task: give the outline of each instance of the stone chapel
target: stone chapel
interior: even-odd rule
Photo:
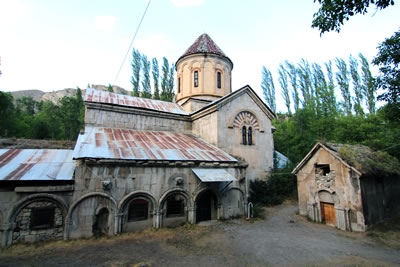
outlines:
[[[66,239],[134,231],[152,227],[156,228],[246,215],[249,180],[265,177],[273,165],[273,128],[270,121],[276,116],[249,85],[233,91],[231,85],[232,62],[207,34],[202,34],[176,62],[177,82],[175,103],[129,96],[88,88],[85,95],[85,127],[79,136],[74,150],[0,150],[0,236],[3,246],[18,242],[28,242],[47,239]]]

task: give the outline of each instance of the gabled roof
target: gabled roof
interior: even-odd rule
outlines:
[[[0,149],[0,181],[11,180],[45,180],[49,181],[60,180],[72,180],[75,167],[75,163],[72,159],[72,150],[39,149]]]
[[[101,90],[97,90],[92,88],[88,88],[85,95],[84,100],[86,102],[98,103],[131,107],[171,113],[182,115],[187,115],[188,113],[179,105],[175,103],[163,101],[125,95],[110,92]]]
[[[382,175],[391,174],[400,175],[400,164],[398,160],[385,152],[375,151],[366,146],[360,145],[339,144],[331,143],[324,143],[318,142],[292,172],[293,174],[297,174],[300,170],[319,149],[323,149],[329,153],[347,167],[351,169],[359,175],[376,175],[374,174]]]
[[[203,113],[213,112],[216,107],[222,106],[230,102],[237,97],[238,97],[246,93],[251,97],[254,101],[266,115],[270,120],[276,119],[276,115],[254,91],[249,85],[247,85],[217,100],[212,102],[200,109],[191,113],[192,118],[200,115]]]
[[[195,41],[186,51],[177,61],[177,62],[182,58],[190,55],[197,54],[212,54],[217,55],[223,57],[227,59],[233,64],[232,62],[211,38],[208,34],[204,33],[204,34],[200,35]]]
[[[84,134],[80,134],[73,154],[73,159],[85,158],[123,160],[149,160],[172,161],[193,161],[216,162],[237,162],[237,160],[222,150],[193,135],[173,132],[157,131],[143,131],[127,129],[86,126]]]

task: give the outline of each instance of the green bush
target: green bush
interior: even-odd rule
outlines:
[[[250,181],[250,196],[249,201],[256,203],[260,203],[266,205],[278,205],[282,203],[285,199],[292,197],[297,194],[297,185],[296,176],[290,173],[290,169],[274,169],[266,181],[257,179],[253,181]]]

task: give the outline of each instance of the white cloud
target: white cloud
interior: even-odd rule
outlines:
[[[178,7],[195,6],[199,6],[203,4],[204,2],[204,0],[172,0],[173,4]]]
[[[117,17],[113,16],[96,16],[95,19],[95,23],[96,27],[102,30],[113,30],[117,22]]]
[[[135,40],[133,47],[150,58],[155,57],[159,60],[163,57],[169,57],[173,52],[175,47],[173,43],[168,38],[165,34],[150,33],[139,39]]]

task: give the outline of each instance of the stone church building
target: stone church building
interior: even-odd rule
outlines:
[[[85,127],[79,136],[74,150],[0,150],[0,236],[3,246],[18,242],[52,239],[66,239],[134,231],[152,227],[156,228],[246,215],[249,179],[264,178],[273,165],[273,128],[270,121],[276,116],[248,85],[232,92],[231,82],[232,62],[206,33],[198,38],[176,62],[177,82],[175,103],[117,94],[88,88],[85,95]]]

